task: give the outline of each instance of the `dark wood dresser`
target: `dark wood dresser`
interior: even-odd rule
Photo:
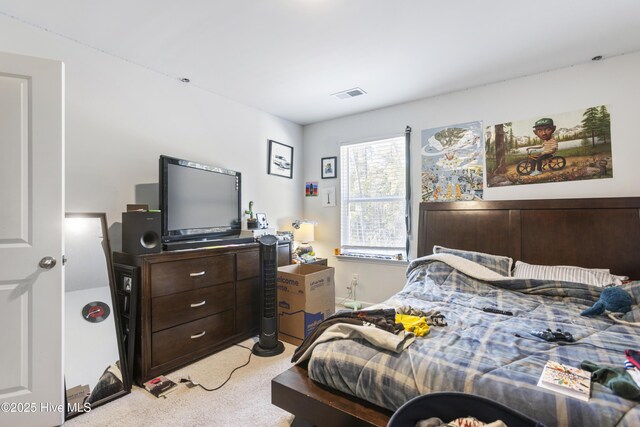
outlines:
[[[139,268],[139,283],[133,286],[139,286],[137,313],[137,331],[131,331],[135,338],[134,379],[140,385],[155,376],[169,372],[259,333],[260,321],[259,245],[255,243],[241,245],[141,255],[133,255],[120,252],[114,252],[114,263]],[[278,249],[278,265],[291,264],[291,246],[289,242],[280,242]]]

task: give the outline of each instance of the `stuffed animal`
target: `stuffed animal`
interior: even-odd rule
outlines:
[[[601,293],[600,298],[593,306],[585,310],[580,314],[583,316],[593,316],[602,314],[606,310],[610,312],[626,313],[631,311],[631,305],[633,302],[631,295],[623,289],[613,286],[615,287],[608,287],[603,289]]]

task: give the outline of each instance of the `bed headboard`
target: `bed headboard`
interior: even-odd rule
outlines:
[[[532,264],[580,266],[590,268],[609,268],[613,274],[626,275],[634,279],[640,279],[640,197],[624,198],[488,201],[429,203],[420,203],[418,241],[418,256],[431,254],[434,245],[504,255]]]

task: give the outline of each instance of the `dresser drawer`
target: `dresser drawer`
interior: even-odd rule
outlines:
[[[233,254],[222,255],[166,262],[156,263],[151,265],[151,296],[156,297],[171,294],[233,281],[234,279],[235,263]]]
[[[251,279],[239,280],[236,284],[236,333],[246,333],[258,330],[260,325],[261,311],[261,306],[260,301],[261,297],[260,286],[260,280],[257,276]]]
[[[204,349],[208,347],[216,345],[225,339],[233,335],[233,323],[234,321],[233,310],[227,310],[227,311],[209,316],[205,318],[194,321],[157,332],[152,334],[152,343],[151,360],[152,366],[158,366],[178,358]]]
[[[237,255],[238,276],[237,279],[241,280],[260,276],[260,260],[259,249],[250,251],[240,252]],[[290,247],[289,243],[284,245],[278,245],[277,249],[278,257],[278,266],[289,265],[290,263]]]
[[[253,250],[249,251],[239,252],[237,255],[238,275],[237,279],[240,280],[246,279],[248,278],[259,277],[260,271],[260,267],[259,250]]]
[[[234,287],[232,282],[159,297],[152,298],[152,332],[156,332],[160,330],[185,323],[233,308],[234,304]]]

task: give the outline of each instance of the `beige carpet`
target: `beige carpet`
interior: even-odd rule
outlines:
[[[65,423],[65,427],[88,426],[112,426],[116,427],[137,426],[240,426],[289,427],[294,416],[271,404],[270,380],[293,365],[289,362],[296,347],[285,343],[285,350],[283,354],[271,357],[262,357],[252,356],[250,364],[236,371],[224,387],[217,391],[207,392],[199,387],[187,388],[186,384],[178,384],[177,390],[169,394],[164,398],[157,398],[141,388],[134,386],[132,393],[71,419]],[[208,388],[214,388],[220,385],[234,368],[245,363],[250,355],[249,349],[233,346],[174,372],[165,375],[178,383],[180,378],[188,376]],[[251,339],[240,343],[249,348],[253,346],[254,340]]]

